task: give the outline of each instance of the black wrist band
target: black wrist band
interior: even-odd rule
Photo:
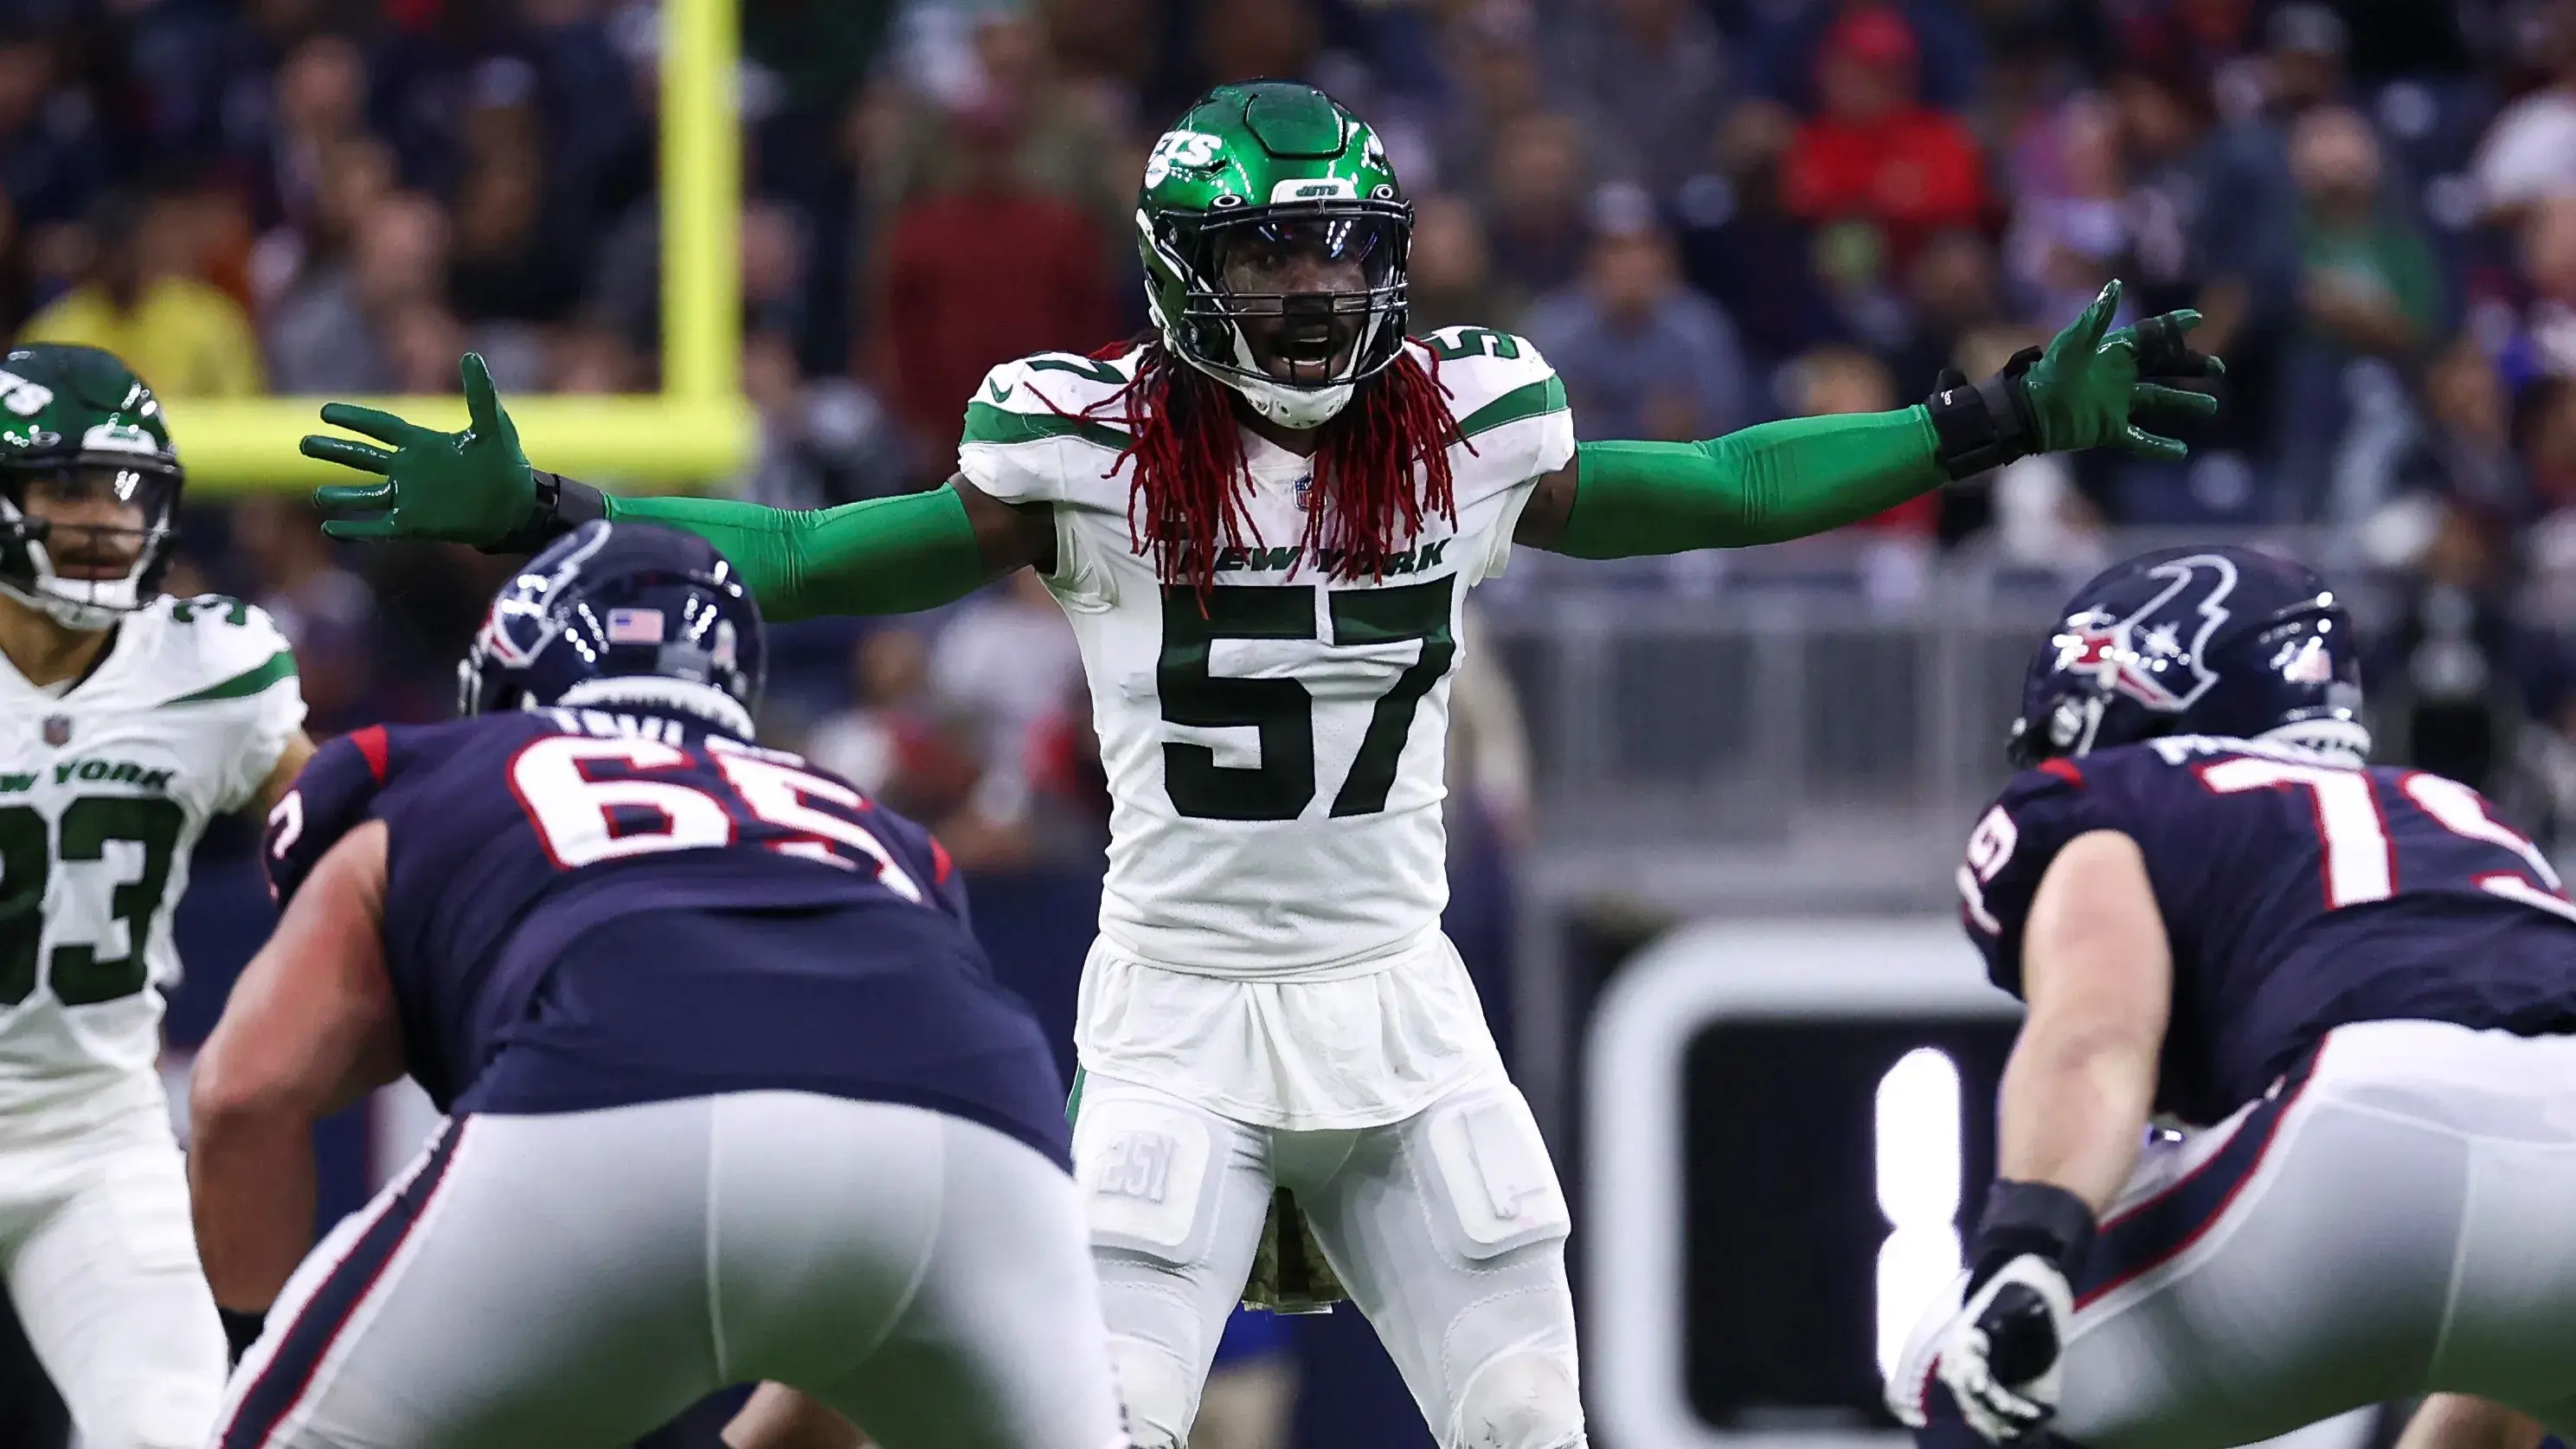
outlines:
[[[218,1312],[231,1356],[235,1364],[257,1342],[264,1330],[266,1312],[242,1312],[218,1306]]]
[[[2052,1260],[2071,1282],[2080,1276],[2098,1229],[2093,1211],[2077,1195],[2053,1184],[2002,1180],[1994,1182],[1971,1246],[1971,1292],[2017,1256],[2036,1255]]]
[[[593,486],[545,470],[531,470],[534,487],[530,513],[517,529],[481,549],[485,553],[532,553],[585,522],[606,517],[606,497]]]
[[[2021,378],[2043,354],[2032,347],[2015,354],[1998,373],[1974,385],[1943,388],[1925,403],[1937,436],[1936,458],[1951,481],[1970,477],[2041,450],[2037,422]]]
[[[557,474],[540,472],[535,475],[541,480],[541,488],[551,487],[551,515],[555,525],[550,536],[558,536],[587,522],[606,518],[607,512],[605,495],[594,486]]]

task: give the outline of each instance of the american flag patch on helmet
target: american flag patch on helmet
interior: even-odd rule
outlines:
[[[661,644],[664,640],[665,619],[661,609],[625,607],[610,610],[607,617],[606,637],[609,644]]]

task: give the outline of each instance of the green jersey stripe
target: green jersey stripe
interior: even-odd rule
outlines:
[[[962,442],[969,444],[979,443],[1005,445],[1035,442],[1070,436],[1113,451],[1125,451],[1131,438],[1124,430],[1093,420],[1076,417],[1010,412],[979,400],[969,403]]]
[[[1552,372],[1546,377],[1499,395],[1458,422],[1460,436],[1467,438],[1524,419],[1567,410],[1568,404],[1561,379]]]
[[[173,705],[236,699],[256,694],[281,680],[294,677],[297,671],[292,651],[280,650],[263,663],[216,684],[165,702]]]

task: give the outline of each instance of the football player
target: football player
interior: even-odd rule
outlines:
[[[0,356],[0,853],[0,1267],[31,1344],[91,1449],[195,1449],[212,1421],[225,1373],[225,1338],[193,1248],[182,1162],[157,1066],[164,992],[180,974],[170,926],[199,836],[216,813],[269,807],[311,752],[291,651],[267,616],[235,599],[164,597],[183,474],[161,406],[143,380],[106,351],[38,344]]]
[[[267,1315],[229,1390],[214,1440],[219,1449],[507,1449],[626,1443],[727,1383],[776,1379],[869,1426],[892,1449],[1116,1449],[1124,1444],[1052,1055],[1026,1006],[996,985],[968,927],[962,884],[926,832],[752,735],[764,650],[760,615],[730,568],[705,541],[649,525],[593,522],[536,557],[499,595],[461,670],[461,721],[361,730],[325,745],[278,810],[266,846],[284,917],[241,980],[196,1067],[190,1173],[207,1270],[222,1301]],[[450,1118],[408,1172],[311,1252],[314,1121],[407,1073]]]
[[[2079,590],[2031,661],[2011,750],[2023,771],[1976,824],[1958,878],[1966,926],[1996,983],[2029,1005],[2001,1085],[1999,1171],[1971,1246],[1964,1305],[1933,1310],[1889,1385],[1890,1405],[1911,1424],[1958,1421],[1998,1445],[2048,1429],[2089,1449],[2207,1449],[2256,1442],[2367,1404],[2432,1390],[2478,1395],[2564,1430],[2576,1424],[2576,1230],[2564,1211],[2576,1172],[2576,913],[2543,855],[2465,785],[2416,770],[2368,766],[2351,616],[2325,582],[2303,566],[2237,547],[2152,552],[2114,567]],[[2473,1422],[2440,1437],[2510,1442],[2513,1418],[2458,1401]],[[2151,1113],[2191,1130],[2147,1139]]]
[[[2139,428],[2137,409],[2213,410],[2211,396],[2166,386],[2216,372],[2183,344],[2189,313],[2112,330],[2116,284],[2045,351],[1902,412],[1780,422],[1704,443],[1575,443],[1565,387],[1528,340],[1474,326],[1406,336],[1406,256],[1413,216],[1376,133],[1322,92],[1265,81],[1214,89],[1151,149],[1135,214],[1154,331],[1095,357],[1047,353],[995,367],[967,406],[958,472],[942,490],[805,514],[697,499],[628,503],[527,464],[478,359],[464,363],[473,426],[453,436],[341,404],[322,415],[390,446],[314,436],[304,451],[385,478],[322,490],[339,537],[420,537],[525,548],[588,516],[654,517],[717,540],[775,616],[903,612],[951,601],[1019,567],[1035,567],[1073,621],[1114,800],[1105,896],[1079,1003],[1076,1143],[1122,1387],[1143,1445],[1183,1445],[1219,1335],[1266,1240],[1260,1302],[1330,1300],[1337,1282],[1373,1322],[1441,1443],[1483,1449],[1559,1449],[1582,1442],[1562,1191],[1530,1113],[1503,1068],[1467,974],[1438,924],[1445,897],[1442,758],[1464,592],[1503,571],[1516,544],[1596,558],[1759,543],[1827,530],[2028,452],[2107,445],[2172,458],[2184,445]]]

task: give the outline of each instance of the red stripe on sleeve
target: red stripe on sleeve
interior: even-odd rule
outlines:
[[[377,724],[354,731],[348,737],[364,758],[376,782],[381,785],[386,781],[388,769],[389,745],[387,733],[383,726]]]

